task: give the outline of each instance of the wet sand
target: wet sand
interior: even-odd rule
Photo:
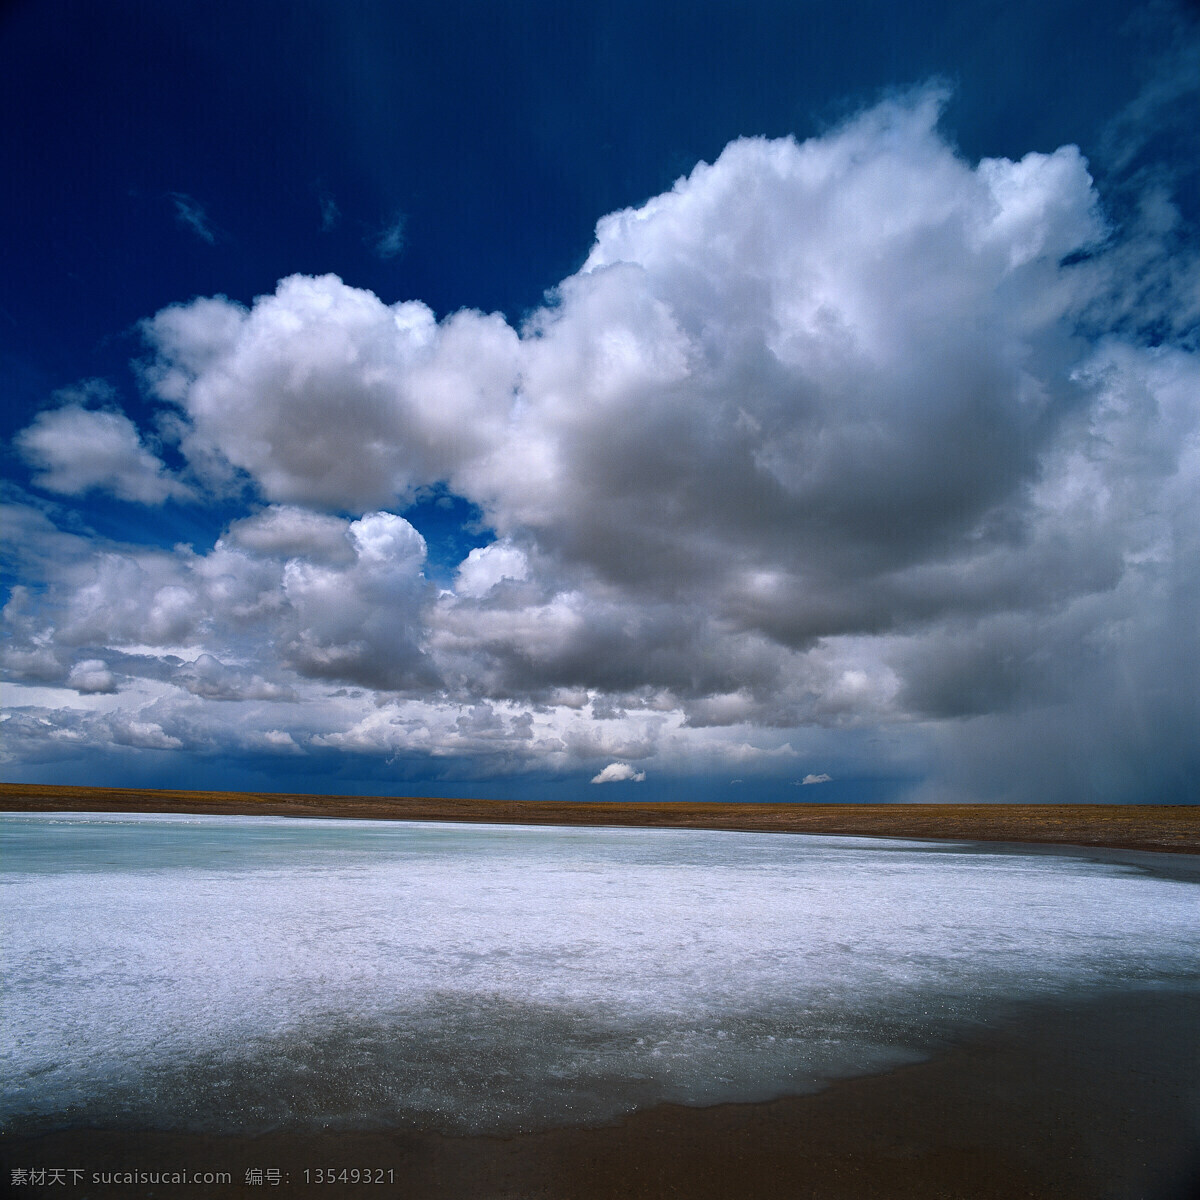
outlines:
[[[0,787],[0,811],[164,812],[523,824],[630,826],[1061,844],[1200,854],[1200,806],[1124,805],[884,805],[639,803],[635,801],[573,803],[406,797],[355,797],[265,793],[236,793],[69,787],[2,783]]]
[[[397,1196],[449,1200],[608,1200],[769,1198],[815,1200],[1195,1200],[1200,1194],[1200,992],[1147,991],[1084,1004],[1032,1011],[928,1061],[886,1074],[835,1083],[822,1093],[759,1104],[689,1108],[663,1105],[603,1127],[559,1129],[507,1138],[451,1137],[413,1131],[281,1133],[252,1138],[123,1131],[75,1130],[38,1137],[0,1138],[6,1183],[12,1167],[73,1168],[92,1173],[135,1171],[229,1171],[226,1185],[57,1185],[22,1189],[28,1195],[140,1197],[194,1195]],[[317,1170],[377,1168],[393,1174],[382,1184],[317,1184]],[[263,1185],[246,1185],[246,1172],[263,1170]],[[271,1169],[280,1171],[280,1185],[269,1185]]]

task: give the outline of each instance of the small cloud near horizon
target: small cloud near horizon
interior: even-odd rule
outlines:
[[[832,781],[832,777],[824,772],[820,774],[807,774],[801,782],[801,785],[808,785],[819,784]]]
[[[621,762],[614,762],[607,766],[591,779],[590,783],[597,784],[628,781],[638,783],[645,781],[647,774],[643,771],[637,772],[634,767],[627,763]]]

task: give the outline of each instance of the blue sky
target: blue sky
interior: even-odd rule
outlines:
[[[48,782],[562,798],[1194,801],[1197,791],[1200,414],[1196,111],[1200,35],[1194,6],[1155,4],[608,4],[43,3],[10,4],[0,21],[5,299],[0,304],[0,433],[4,444],[4,778]]]

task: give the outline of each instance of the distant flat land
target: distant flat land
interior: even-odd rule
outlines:
[[[1198,854],[1200,850],[1200,806],[1127,805],[899,804],[877,805],[592,802],[574,803],[409,797],[380,797],[102,788],[0,783],[0,811],[57,811],[185,813],[467,822],[472,823],[652,827],[1062,844]]]

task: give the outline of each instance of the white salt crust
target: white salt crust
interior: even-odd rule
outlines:
[[[643,1104],[765,1099],[920,1058],[942,1040],[1021,1004],[1127,987],[1200,983],[1198,886],[1083,858],[887,840],[690,831],[582,829],[178,816],[40,814],[2,817],[4,1085],[0,1116],[9,1128],[126,1124],[221,1130],[319,1126],[413,1126],[493,1132],[607,1118]]]

